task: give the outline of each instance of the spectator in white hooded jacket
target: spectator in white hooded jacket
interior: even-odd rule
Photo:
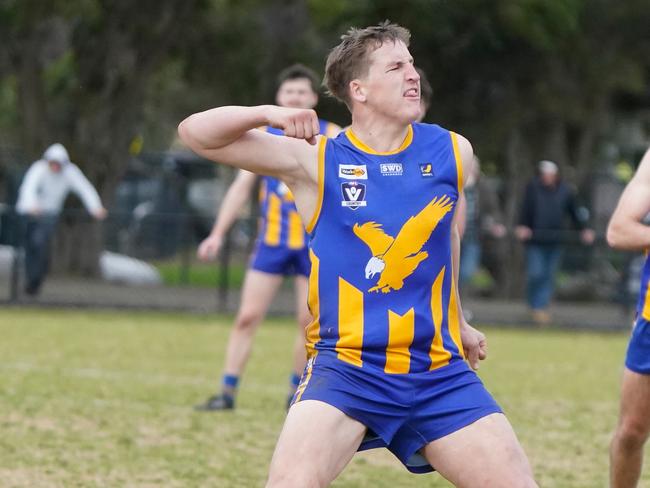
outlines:
[[[70,191],[76,192],[90,214],[97,219],[104,219],[107,213],[96,190],[77,166],[70,161],[68,153],[64,146],[58,143],[50,146],[45,152],[42,158],[31,165],[24,177],[19,192],[16,210],[25,219],[25,239],[24,243],[26,275],[25,292],[31,296],[38,293],[48,270],[49,256],[49,243],[65,200]]]

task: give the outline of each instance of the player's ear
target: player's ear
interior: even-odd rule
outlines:
[[[350,81],[349,86],[351,99],[355,100],[358,102],[362,103],[366,102],[367,98],[365,89],[363,85],[359,79],[355,79]]]

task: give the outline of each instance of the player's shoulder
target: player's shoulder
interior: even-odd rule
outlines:
[[[437,124],[420,122],[413,122],[411,125],[413,130],[414,136],[424,135],[428,138],[435,137],[448,137],[452,131],[448,129]]]
[[[436,141],[440,143],[445,144],[452,142],[454,138],[460,140],[461,136],[453,131],[437,124],[414,122],[412,124],[414,141]]]

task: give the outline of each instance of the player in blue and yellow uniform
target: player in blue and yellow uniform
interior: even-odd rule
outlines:
[[[326,68],[326,83],[330,93],[346,103],[352,114],[352,127],[335,139],[321,138],[315,112],[274,107],[220,107],[189,117],[178,126],[181,137],[196,151],[213,160],[281,178],[291,190],[310,237],[311,270],[308,302],[314,319],[307,329],[308,363],[279,438],[271,465],[267,487],[327,486],[340,473],[358,449],[386,446],[410,469],[417,472],[436,470],[458,487],[536,487],[527,458],[506,418],[473,370],[486,355],[485,336],[464,321],[456,287],[459,245],[455,208],[462,195],[463,163],[473,156],[471,145],[462,137],[435,125],[412,123],[421,115],[419,78],[408,50],[409,32],[397,25],[386,23],[364,29],[352,29],[330,53]],[[252,129],[262,123],[283,129],[286,138],[271,137]]]
[[[304,339],[304,329],[311,319],[306,305],[307,289],[307,278],[310,266],[307,245],[307,237],[292,195],[286,185],[276,178],[263,175],[260,186],[260,225],[255,247],[243,285],[239,310],[228,343],[220,391],[195,408],[210,411],[234,408],[237,387],[252,348],[255,331],[263,319],[285,276],[294,276],[297,309],[296,314],[298,329],[293,352],[293,370],[289,385],[289,400],[293,395],[305,364]],[[211,233],[199,246],[198,255],[203,260],[210,260],[216,257],[225,236],[253,191],[258,177],[252,172],[241,170],[226,194],[220,208],[218,217]],[[318,80],[312,71],[301,65],[294,65],[283,71],[278,78],[277,104],[281,106],[301,108],[313,108],[317,102]],[[339,126],[319,119],[319,128],[322,133],[334,136],[339,132]],[[266,126],[263,131],[281,136],[283,131]]]
[[[642,273],[636,320],[628,347],[621,389],[621,401],[619,421],[610,446],[610,487],[615,488],[631,488],[637,486],[641,472],[643,457],[643,449],[650,433],[650,342],[650,258],[647,253],[650,248],[650,228],[647,224],[647,217],[650,213],[650,149],[645,154],[634,176],[625,189],[608,226],[607,237],[609,244],[614,248],[631,251],[646,251],[646,261]]]

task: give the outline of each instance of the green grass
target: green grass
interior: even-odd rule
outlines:
[[[192,412],[191,406],[215,391],[230,323],[228,318],[166,314],[0,309],[0,485],[4,487],[255,487],[263,484],[274,444],[283,421],[286,384],[294,326],[290,321],[269,321],[259,331],[256,348],[241,387],[238,409],[234,412],[208,414]],[[626,341],[625,334],[599,334],[487,329],[491,356],[480,371],[485,382],[506,411],[532,461],[541,487],[606,487],[608,441],[617,416],[619,380]],[[413,475],[404,470],[385,450],[358,454],[333,486],[340,488],[450,486],[437,475]],[[650,484],[650,471],[643,481]]]
[[[215,288],[218,284],[220,279],[220,268],[217,264],[211,263],[203,263],[192,261],[185,272],[182,263],[178,260],[159,262],[153,263],[161,276],[164,284],[168,286],[191,286],[207,288]],[[232,263],[229,267],[228,284],[228,288],[233,289],[239,289],[242,285],[246,269],[246,265],[241,263]]]

